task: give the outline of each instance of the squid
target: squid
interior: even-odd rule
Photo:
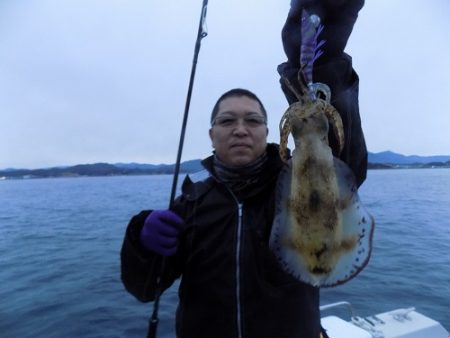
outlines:
[[[300,70],[298,81],[301,91],[297,90],[286,78],[282,78],[288,88],[296,97],[298,101],[290,105],[280,121],[280,156],[286,163],[278,178],[275,200],[275,213],[269,245],[284,270],[303,282],[320,287],[334,286],[344,283],[357,275],[368,263],[372,250],[372,242],[374,227],[374,219],[364,208],[358,195],[356,182],[352,171],[344,162],[334,156],[328,142],[328,132],[331,125],[339,145],[338,153],[342,151],[345,136],[342,121],[338,111],[330,104],[331,92],[327,85],[321,83],[305,82],[305,74]],[[289,134],[293,138],[295,146],[291,158],[287,160],[287,147]]]

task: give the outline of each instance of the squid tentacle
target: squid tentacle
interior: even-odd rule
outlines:
[[[303,97],[291,83],[286,77],[282,77],[282,80],[288,89],[294,94],[297,99],[297,100],[301,101],[303,98]]]
[[[280,143],[279,154],[281,159],[285,162],[287,161],[287,148],[288,138],[291,130],[290,115],[289,117],[290,113],[289,110],[284,113],[279,125],[280,133]]]
[[[324,112],[333,128],[334,133],[336,136],[338,141],[339,149],[338,148],[339,153],[340,155],[342,151],[344,146],[345,140],[343,124],[341,117],[337,110],[330,104],[324,102]]]

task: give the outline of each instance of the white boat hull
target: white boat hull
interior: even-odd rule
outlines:
[[[346,321],[335,316],[322,317],[322,326],[327,332],[329,338],[450,338],[449,332],[438,322],[418,312],[412,307],[407,309],[399,309],[363,318],[361,317],[352,317],[351,321]]]

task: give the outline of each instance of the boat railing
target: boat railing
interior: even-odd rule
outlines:
[[[355,313],[351,303],[350,303],[346,301],[342,301],[334,303],[333,303],[320,306],[320,310],[321,312],[334,309],[340,307],[345,307],[349,310],[351,318],[353,318],[355,317]]]
[[[359,317],[355,315],[355,312],[350,302],[345,301],[341,301],[339,302],[333,303],[321,306],[320,307],[321,312],[329,310],[333,310],[339,308],[345,307],[349,311],[351,319],[350,322],[356,326],[364,330],[370,334],[373,338],[385,338],[385,335],[380,331],[375,328],[373,323],[364,318]]]

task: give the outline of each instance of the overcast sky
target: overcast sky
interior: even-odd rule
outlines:
[[[35,168],[84,163],[109,162],[174,163],[176,156],[202,0],[1,0],[0,5],[0,168]],[[346,50],[353,58],[354,66],[360,77],[360,110],[368,147],[371,152],[390,150],[408,155],[450,155],[450,0],[366,0]],[[207,16],[208,36],[203,40],[198,63],[182,160],[201,158],[211,154],[211,145],[208,136],[210,110],[218,96],[230,88],[241,87],[251,89],[261,98],[269,112],[269,141],[279,141],[278,124],[287,104],[279,87],[276,66],[285,60],[279,35],[289,7],[289,0],[209,0]]]

